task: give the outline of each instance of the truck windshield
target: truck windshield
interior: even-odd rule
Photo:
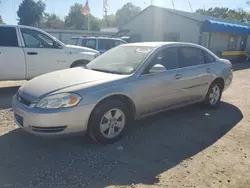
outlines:
[[[108,51],[102,55],[90,62],[86,67],[86,68],[98,71],[104,72],[108,72],[120,74],[129,74],[133,73],[144,60],[150,53],[154,48],[155,47],[139,46],[118,46]]]

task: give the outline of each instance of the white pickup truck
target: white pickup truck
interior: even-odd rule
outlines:
[[[31,27],[24,26],[0,25],[0,80],[18,80],[31,79],[39,75],[58,70],[78,66],[82,66],[86,64],[98,56],[99,52],[93,49],[70,45],[66,45],[47,33],[39,29]]]

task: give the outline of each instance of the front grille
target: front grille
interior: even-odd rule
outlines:
[[[14,116],[15,119],[17,123],[21,126],[23,126],[23,117],[22,117],[15,113]]]
[[[62,130],[66,129],[67,126],[63,126],[51,127],[44,127],[30,126],[31,128],[34,132],[47,133],[54,133],[64,131]]]
[[[31,102],[25,99],[18,94],[17,95],[17,100],[21,103],[27,106],[30,106]]]

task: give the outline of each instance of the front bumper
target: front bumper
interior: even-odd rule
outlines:
[[[225,81],[224,90],[224,91],[227,90],[232,83],[233,78],[233,74],[231,71],[231,73],[227,78]]]
[[[76,133],[81,132],[86,132],[89,118],[92,111],[95,105],[94,104],[88,105],[78,106],[69,108],[55,109],[46,109],[30,108],[26,106],[18,101],[16,96],[14,96],[12,105],[14,114],[14,119],[18,126],[28,132],[39,135],[59,135]]]

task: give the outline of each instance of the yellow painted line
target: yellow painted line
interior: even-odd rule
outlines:
[[[223,57],[224,56],[229,55],[245,55],[246,52],[244,51],[226,51],[222,52]]]

